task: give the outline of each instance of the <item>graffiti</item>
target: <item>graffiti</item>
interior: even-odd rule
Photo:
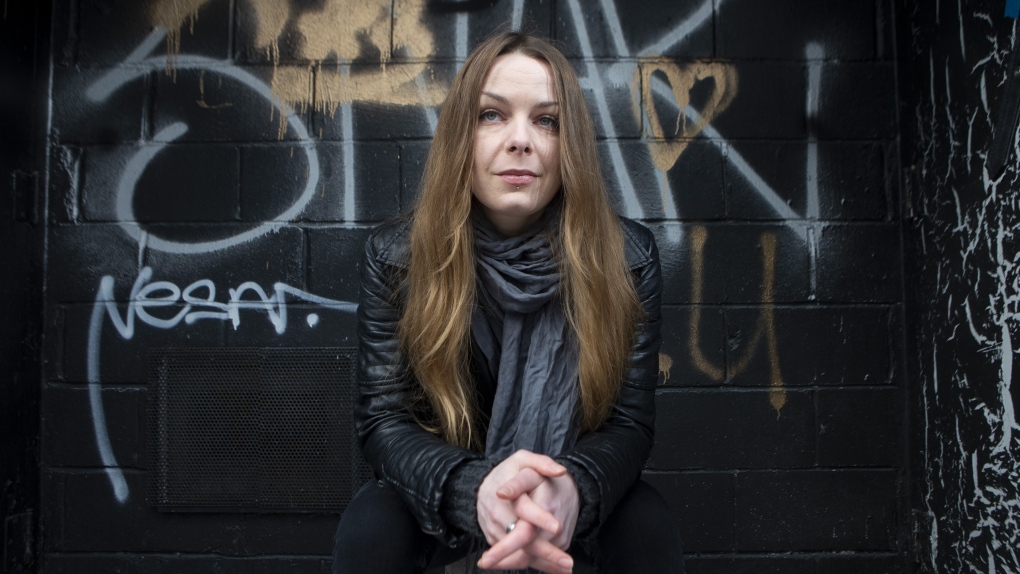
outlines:
[[[734,68],[730,65],[718,63],[698,63],[682,67],[669,62],[656,61],[640,65],[641,102],[646,113],[652,139],[647,144],[655,165],[663,173],[662,178],[666,182],[666,175],[689,144],[713,119],[727,107],[735,96],[737,85],[737,76]],[[652,87],[652,75],[658,72],[665,75],[672,89],[673,99],[678,108],[674,128],[671,135],[665,130],[655,110]],[[713,90],[696,123],[688,127],[686,114],[682,111],[690,105],[690,94],[696,83],[709,80],[713,82]],[[664,184],[663,191],[664,197],[668,188]]]
[[[746,370],[764,340],[769,364],[770,386],[769,400],[779,419],[786,397],[780,366],[774,320],[774,299],[776,248],[776,239],[773,233],[763,233],[760,238],[762,250],[762,278],[761,305],[755,329],[744,355],[733,363],[729,373],[729,377],[735,377]],[[708,238],[708,231],[703,227],[698,227],[692,233],[691,251],[692,271],[692,283],[689,352],[696,368],[714,380],[721,382],[726,376],[725,368],[717,366],[705,357],[701,349],[700,330],[704,277],[704,248]]]
[[[90,405],[95,436],[103,466],[113,486],[115,498],[122,503],[127,502],[130,492],[111,446],[101,393],[100,356],[104,312],[122,339],[131,341],[135,333],[135,320],[157,329],[172,329],[183,323],[189,326],[200,320],[229,321],[236,331],[241,325],[241,310],[260,311],[265,313],[277,334],[285,334],[288,323],[288,300],[295,300],[314,304],[332,310],[350,313],[356,312],[356,304],[317,296],[282,283],[276,283],[270,296],[258,283],[246,282],[228,290],[229,298],[224,302],[217,301],[217,288],[211,280],[204,279],[193,282],[183,289],[170,281],[151,281],[153,274],[152,268],[144,267],[136,278],[127,301],[127,309],[122,317],[114,293],[115,283],[112,276],[105,276],[101,279],[92,310],[89,329],[87,360]],[[153,314],[150,309],[178,307],[169,317],[160,317]],[[319,315],[310,312],[306,320],[310,328],[319,324]],[[247,294],[254,294],[256,299],[245,299]]]
[[[307,179],[298,197],[280,213],[229,237],[193,243],[167,237],[137,224],[133,206],[140,179],[157,156],[188,133],[188,124],[173,122],[139,144],[118,177],[114,218],[139,248],[139,260],[146,249],[192,256],[244,246],[295,222],[318,191],[321,174],[317,143],[298,111],[313,109],[337,120],[341,142],[343,194],[339,198],[344,224],[356,221],[359,213],[353,110],[355,104],[410,106],[421,111],[433,131],[446,87],[433,78],[436,33],[425,25],[426,0],[370,0],[357,3],[327,0],[309,5],[271,0],[242,0],[237,11],[250,20],[249,48],[265,55],[272,64],[272,76],[264,80],[230,62],[181,53],[181,34],[191,30],[210,0],[157,0],[148,13],[154,29],[123,62],[98,78],[85,92],[98,105],[120,89],[156,70],[176,75],[180,69],[198,72],[196,106],[205,109],[229,108],[234,102],[209,96],[225,80],[253,92],[270,105],[270,122],[278,121],[277,137],[293,136],[307,163]],[[579,79],[592,104],[593,118],[605,135],[609,159],[606,176],[615,180],[626,217],[677,220],[681,217],[667,175],[694,138],[702,138],[715,147],[794,234],[816,254],[810,220],[818,217],[818,144],[811,127],[805,171],[808,193],[806,213],[797,213],[711,124],[737,96],[738,76],[731,64],[700,62],[680,66],[661,56],[712,20],[713,10],[726,0],[703,0],[672,29],[633,52],[624,39],[614,0],[603,0],[591,5],[571,0],[561,3],[580,49]],[[157,329],[178,329],[202,320],[228,321],[239,330],[241,311],[263,311],[279,334],[287,326],[286,297],[349,313],[352,304],[321,298],[279,283],[269,292],[251,282],[229,290],[229,299],[218,302],[214,284],[200,279],[183,288],[167,282],[150,282],[152,271],[144,268],[128,297],[126,315],[116,314],[112,278],[105,277],[98,288],[89,329],[88,358],[90,398],[97,444],[118,501],[127,501],[128,491],[109,443],[100,391],[100,339],[106,316],[124,340],[132,340],[135,320]],[[763,253],[762,309],[750,345],[728,375],[743,373],[755,354],[763,350],[769,358],[771,386],[770,401],[778,416],[785,403],[773,314],[776,239],[768,233],[761,238]],[[610,113],[609,90],[618,87],[630,89],[634,118],[645,127],[645,145],[663,194],[657,204],[641,200],[623,157],[617,119]],[[698,369],[721,382],[724,370],[704,359],[698,338],[705,229],[693,231],[694,277],[690,354]],[[618,62],[600,70],[588,28],[592,9],[602,12]],[[455,67],[467,57],[471,5],[450,3],[442,8],[452,17]],[[809,121],[818,113],[822,48],[814,43],[806,48],[809,82],[806,103]],[[506,10],[514,30],[522,25],[524,0],[496,4],[493,10]],[[667,225],[665,240],[677,245],[683,241],[682,225]],[[710,83],[712,87],[706,102],[692,102],[691,93]],[[283,42],[295,57],[302,65],[281,65]],[[668,381],[674,359],[660,355],[660,370]],[[309,328],[320,324],[317,313],[305,317]],[[159,316],[158,308],[175,308],[169,317]],[[154,55],[163,42],[166,54]]]

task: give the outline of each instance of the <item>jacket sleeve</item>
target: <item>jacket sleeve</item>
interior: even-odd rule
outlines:
[[[575,446],[556,458],[571,468],[583,469],[583,473],[573,472],[584,497],[584,504],[597,506],[595,529],[602,524],[623,496],[637,480],[648,457],[653,443],[655,411],[655,390],[658,378],[658,356],[661,344],[661,299],[662,281],[657,248],[650,231],[631,222],[624,222],[624,231],[641,251],[639,264],[631,267],[637,293],[643,309],[643,317],[637,329],[629,367],[618,397],[607,420],[599,430],[582,437]],[[586,489],[581,482],[588,482],[591,487]]]
[[[463,462],[482,458],[479,454],[449,444],[421,427],[411,414],[411,406],[417,383],[411,374],[400,348],[396,330],[401,313],[398,301],[398,276],[403,270],[390,264],[382,253],[393,240],[392,227],[372,234],[367,242],[362,264],[358,314],[358,395],[354,414],[358,436],[364,456],[379,478],[393,487],[412,511],[423,531],[438,536],[450,546],[460,545],[464,535],[450,531],[440,514],[444,485],[452,471]]]

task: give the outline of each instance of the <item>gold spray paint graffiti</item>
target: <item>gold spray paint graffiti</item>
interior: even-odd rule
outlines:
[[[428,73],[426,61],[435,48],[433,34],[422,22],[426,0],[326,0],[318,9],[296,12],[287,0],[243,0],[255,25],[251,47],[265,53],[273,63],[272,92],[277,99],[298,110],[314,105],[316,109],[332,116],[340,105],[359,101],[391,105],[435,106],[445,98],[445,87],[436,83]],[[210,0],[164,0],[156,3],[151,12],[153,25],[165,27],[170,32],[167,39],[168,65],[180,50],[181,29],[189,19],[193,25],[199,9]],[[280,66],[280,41],[286,29],[297,35],[295,57],[310,63],[308,67]],[[409,60],[399,65],[389,64],[395,53]],[[280,137],[286,129],[287,118],[280,117]],[[353,62],[370,64],[353,69],[348,65]],[[323,61],[336,60],[336,66],[324,66]]]
[[[763,255],[762,267],[763,277],[761,296],[761,308],[754,333],[744,356],[735,362],[730,374],[736,376],[745,371],[764,339],[770,368],[770,403],[779,417],[786,402],[786,395],[779,363],[778,346],[774,322],[774,298],[776,247],[776,236],[771,233],[762,233],[761,240]],[[693,230],[691,240],[692,280],[692,309],[690,323],[689,347],[692,360],[698,369],[716,381],[722,381],[725,375],[723,368],[716,366],[704,356],[701,350],[699,330],[704,279],[704,249],[708,234],[704,227],[698,227]]]
[[[727,64],[711,62],[700,62],[682,66],[665,60],[651,60],[640,63],[635,81],[640,81],[641,105],[647,118],[647,125],[651,138],[647,144],[654,163],[663,174],[664,178],[688,145],[711,121],[729,106],[737,92],[738,82],[735,68]],[[652,78],[656,71],[666,76],[677,104],[678,111],[671,134],[668,134],[655,108]],[[686,109],[691,103],[691,93],[697,83],[711,80],[713,84],[712,92],[702,109],[698,111],[697,121],[688,123]],[[665,184],[662,193],[667,193]]]

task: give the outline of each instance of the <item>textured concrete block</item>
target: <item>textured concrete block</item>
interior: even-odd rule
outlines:
[[[100,95],[100,100],[94,101],[88,95],[88,90],[102,80],[103,76],[114,71],[108,68],[90,69],[55,67],[53,77],[53,99],[58,104],[53,106],[52,118],[53,132],[59,142],[84,144],[101,143],[107,144],[137,141],[143,134],[143,108],[147,105],[152,78],[149,71],[137,71],[123,72],[132,79],[123,83],[114,91]]]
[[[684,225],[677,227],[660,224],[648,224],[656,237],[663,266],[664,285],[663,302],[669,304],[763,303],[771,295],[771,303],[802,302],[808,299],[809,279],[808,248],[800,235],[790,228],[770,225]]]
[[[77,12],[78,62],[85,65],[113,65],[121,62],[158,27],[171,30],[172,37],[159,43],[148,56],[200,55],[223,61],[229,54],[230,3],[216,2],[205,2],[195,11],[155,4],[136,2],[129,0],[87,0],[80,3]]]
[[[850,390],[818,390],[818,413],[819,423],[818,438],[819,464],[825,466],[859,466],[896,467],[902,458],[903,414],[905,410],[904,392],[900,389],[854,389]]]
[[[42,431],[42,449],[41,464],[46,467],[103,467],[97,444],[89,390],[83,386],[51,385],[44,386],[42,396],[41,421]],[[133,468],[143,466],[142,456],[145,430],[141,424],[145,401],[145,394],[137,389],[105,387],[100,393],[106,423],[105,427],[112,451],[121,465]]]
[[[725,551],[733,549],[735,538],[733,518],[735,494],[733,473],[712,472],[700,473],[646,473],[641,477],[660,492],[679,519],[685,555],[696,553]]]
[[[815,458],[815,411],[812,393],[789,390],[775,393],[751,391],[687,391],[663,390],[657,395],[656,441],[648,463],[650,468],[661,469],[803,468],[813,466]]]
[[[809,557],[794,557],[779,555],[732,556],[733,555],[699,555],[687,557],[685,563],[687,574],[818,574],[815,568],[815,562]]]
[[[818,242],[817,281],[817,294],[820,301],[847,302],[895,302],[901,299],[901,243],[899,231],[895,225],[831,225],[822,229]]]
[[[69,303],[94,301],[102,276],[111,275],[118,284],[131,285],[138,272],[138,246],[120,226],[105,224],[62,226],[51,227],[49,237],[48,267],[50,275],[47,281],[47,301]],[[137,227],[131,226],[134,232],[138,231]]]
[[[309,184],[314,183],[313,193],[294,218],[303,221],[339,222],[344,221],[381,221],[399,214],[399,151],[395,144],[358,143],[348,150],[341,144],[321,143],[311,149],[287,144],[245,147],[241,152],[241,219],[248,221],[275,221],[305,201]],[[350,154],[353,198],[346,198],[348,186],[347,153]],[[318,167],[314,174],[310,172],[309,151]]]
[[[563,48],[571,57],[596,58],[614,58],[630,56],[704,58],[713,56],[713,12],[710,4],[703,2],[664,2],[660,0],[638,0],[625,3],[615,2],[609,4],[616,14],[604,10],[604,4],[581,2],[560,2],[556,4],[555,35],[564,42]]]
[[[896,548],[898,475],[894,470],[788,470],[739,473],[737,477],[737,543],[739,548],[750,551],[890,550]]]
[[[207,318],[188,325],[184,317],[189,312],[213,312],[226,315],[222,308],[194,306],[190,308],[180,304],[146,309],[148,316],[147,320],[138,319],[137,308],[133,317],[128,305],[118,304],[115,308],[119,318],[114,319],[106,305],[101,306],[101,319],[98,335],[93,331],[91,320],[95,305],[82,305],[68,306],[65,310],[65,328],[62,334],[61,357],[63,380],[69,383],[85,383],[89,382],[90,349],[99,347],[93,358],[98,379],[103,384],[143,384],[149,379],[148,358],[150,350],[159,347],[182,346],[218,347],[225,343],[224,330],[230,327],[225,316],[217,320]],[[239,316],[242,326],[258,321],[254,311],[242,311]],[[131,285],[118,285],[115,290],[115,297],[128,297]],[[133,320],[133,329],[119,329],[116,324]],[[224,291],[215,296],[225,308],[228,297]],[[201,299],[206,297],[205,289],[195,292]],[[153,298],[168,293],[154,293]]]
[[[81,217],[89,221],[129,221],[143,223],[187,222],[236,222],[238,209],[238,151],[231,145],[190,145],[158,147],[147,145],[141,146],[94,147],[86,150],[83,171],[83,185],[81,193]],[[119,185],[126,179],[136,178],[136,182],[128,191],[128,213],[120,214]],[[129,163],[149,153],[156,153],[142,168],[141,173],[135,173]]]
[[[716,307],[697,306],[693,307],[681,307],[667,306],[662,308],[662,348],[660,356],[661,384],[669,386],[714,386],[722,383],[725,376],[725,324],[722,310]]]
[[[174,75],[156,74],[151,130],[155,141],[197,142],[220,141],[243,142],[311,140],[308,105],[312,102],[312,70],[304,68],[235,67],[227,69],[180,69]],[[280,101],[294,108],[292,116],[301,124],[304,134],[289,123],[291,115],[281,118]]]
[[[309,231],[309,255],[311,264],[309,268],[309,290],[320,296],[354,302],[358,300],[360,281],[360,266],[364,250],[364,245],[371,230],[368,226],[357,228],[330,228],[314,229]]]
[[[822,66],[821,85],[819,96],[819,115],[814,121],[814,132],[819,139],[891,139],[896,137],[897,131],[895,102],[896,80],[894,64],[889,63],[843,63]]]
[[[803,68],[799,65],[783,63],[742,62],[735,64],[739,86],[730,105],[711,123],[724,138],[731,140],[748,138],[797,139],[806,137],[805,120],[806,80]]]
[[[717,26],[717,55],[722,58],[771,59],[793,60],[805,58],[805,45],[816,43],[826,58],[843,59],[871,59],[876,57],[876,19],[874,3],[851,0],[838,0],[826,2],[815,2],[811,0],[782,0],[766,3],[743,4],[727,2],[718,4]]]
[[[726,309],[727,349],[727,376],[741,386],[767,386],[772,384],[772,365],[776,364],[783,384],[792,386],[815,385],[862,385],[888,384],[893,380],[892,357],[889,350],[893,343],[888,308],[860,307],[780,307],[771,309],[771,323],[768,310],[760,307]]]
[[[56,494],[64,502],[61,513],[50,517],[53,530],[46,540],[46,549],[63,552],[91,552],[217,554],[224,558],[245,556],[282,554],[312,556],[325,556],[331,553],[332,539],[339,517],[331,514],[304,515],[195,513],[160,513],[145,503],[145,473],[129,470],[124,472],[128,493],[127,501],[120,503],[114,498],[106,473],[99,471],[47,472],[47,479],[55,482]]]

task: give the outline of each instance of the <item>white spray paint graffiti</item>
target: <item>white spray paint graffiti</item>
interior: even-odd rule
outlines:
[[[146,266],[140,272],[131,289],[125,314],[121,316],[114,293],[115,283],[112,276],[103,276],[91,313],[87,353],[89,393],[95,436],[102,462],[118,502],[124,503],[129,499],[130,491],[112,449],[102,400],[100,372],[101,358],[101,343],[104,314],[109,317],[117,332],[124,340],[131,340],[135,333],[135,319],[154,328],[166,330],[172,329],[183,323],[190,325],[200,320],[230,321],[235,330],[241,326],[241,310],[263,311],[278,334],[285,334],[288,323],[288,298],[318,305],[331,310],[352,313],[356,311],[356,304],[317,296],[282,283],[275,283],[271,296],[257,283],[245,282],[230,290],[227,302],[217,302],[217,288],[211,280],[205,279],[195,281],[183,289],[169,281],[150,282],[154,271]],[[149,309],[166,308],[173,306],[181,307],[171,318],[161,318],[150,313]],[[318,322],[318,315],[310,314],[307,319],[309,326],[314,327]],[[253,293],[258,299],[245,299],[245,294]]]
[[[130,494],[110,443],[101,396],[100,347],[104,310],[123,339],[130,340],[134,333],[134,318],[154,328],[170,329],[202,319],[229,320],[236,330],[240,325],[239,309],[265,310],[278,334],[287,327],[286,296],[335,310],[353,312],[355,304],[319,297],[278,282],[272,296],[250,281],[230,290],[230,300],[223,304],[215,301],[216,287],[208,280],[196,281],[183,290],[165,281],[148,283],[153,271],[145,267],[132,287],[126,316],[122,318],[116,310],[112,277],[104,277],[97,292],[89,327],[88,370],[91,410],[98,449],[118,502],[125,502]],[[173,65],[180,69],[209,70],[238,81],[273,105],[298,137],[297,146],[304,151],[308,165],[308,179],[300,196],[283,213],[249,230],[224,239],[191,243],[174,241],[153,235],[134,224],[133,201],[138,182],[147,167],[165,146],[181,138],[189,129],[182,123],[174,123],[160,130],[133,155],[122,172],[117,188],[116,217],[124,231],[139,244],[139,262],[145,249],[184,254],[206,253],[231,248],[251,241],[289,224],[306,208],[318,185],[320,169],[315,143],[301,119],[286,104],[278,100],[264,81],[229,63],[199,56],[175,55]],[[567,1],[584,60],[583,87],[591,92],[598,121],[607,136],[611,164],[627,216],[641,219],[650,214],[640,200],[624,160],[606,95],[606,86],[627,83],[636,69],[636,63],[624,61],[608,68],[605,79],[597,66],[581,3],[576,0]],[[149,56],[167,35],[165,30],[157,28],[117,67],[98,79],[86,92],[91,101],[102,103],[121,87],[167,65],[167,56]],[[808,222],[781,198],[708,122],[702,132],[797,235],[811,244]],[[356,194],[352,102],[344,102],[340,107],[344,183],[343,216],[345,222],[355,221],[358,209]],[[713,0],[705,0],[692,14],[647,47],[637,52],[639,57],[662,54],[712,19]],[[633,58],[624,40],[614,0],[599,0],[619,59]],[[808,195],[807,218],[818,218],[817,141],[810,140],[807,165]],[[817,114],[821,48],[812,44],[806,51],[811,61],[807,116]],[[455,49],[458,63],[466,59],[469,22],[467,13],[455,14]],[[661,214],[672,221],[680,217],[666,174],[656,173],[663,190]],[[665,101],[678,107],[668,84],[653,77],[652,90]],[[168,320],[154,316],[146,309],[181,304],[185,307]],[[511,7],[512,30],[521,28],[524,0],[514,0]],[[678,244],[682,239],[681,226],[667,226],[667,239]],[[435,107],[422,107],[427,121],[434,132],[437,121]],[[698,110],[686,105],[681,112],[694,123],[701,120]],[[319,317],[313,313],[306,318],[310,328],[319,324]],[[420,91],[426,91],[425,77],[413,78]],[[260,299],[246,302],[240,296],[252,292]],[[195,295],[203,290],[208,294],[204,299]]]

